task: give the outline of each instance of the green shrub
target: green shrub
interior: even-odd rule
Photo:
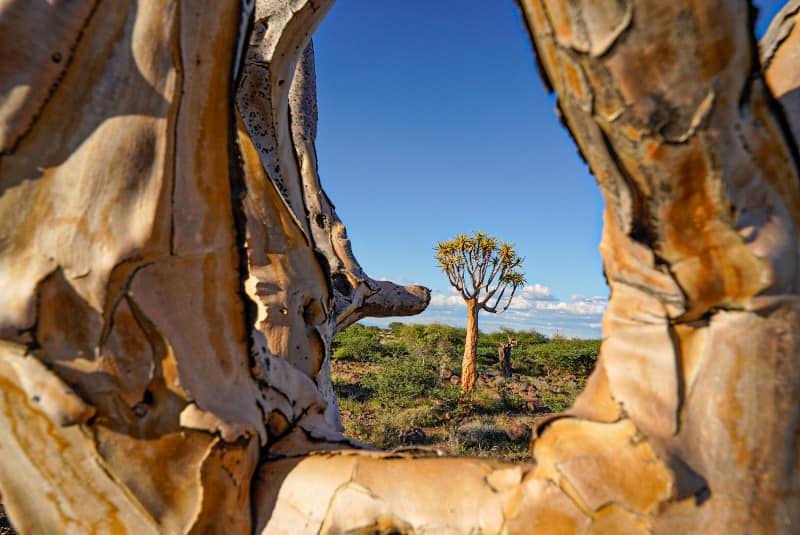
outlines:
[[[463,351],[465,339],[465,329],[439,324],[431,324],[427,325],[417,324],[403,324],[395,322],[389,325],[391,335],[396,342],[408,349],[409,354],[417,358],[422,358],[435,361],[439,366],[452,367],[458,366]]]
[[[357,360],[374,360],[384,355],[385,351],[381,343],[381,331],[376,327],[369,327],[358,324],[353,324],[337,334],[333,341],[332,348],[332,355],[334,359]]]
[[[540,392],[540,399],[543,405],[553,412],[562,412],[571,406],[574,398],[574,394],[561,392],[559,393],[555,393],[548,391]]]
[[[557,372],[585,375],[591,371],[596,361],[600,346],[600,340],[556,340],[530,347],[534,363],[543,368],[548,375]]]
[[[448,384],[444,384],[435,387],[431,391],[431,397],[439,403],[442,410],[452,409],[456,407],[460,398],[460,388],[456,385]]]
[[[471,411],[479,413],[493,413],[501,410],[503,403],[501,395],[495,391],[490,389],[478,388],[473,393],[470,398],[466,408]]]
[[[412,427],[418,426],[422,427],[434,425],[437,422],[435,413],[428,404],[407,408],[397,411],[390,411],[387,420],[383,423],[389,424],[398,429],[405,431]]]
[[[403,407],[410,405],[417,399],[430,393],[436,384],[436,377],[423,360],[412,357],[401,357],[396,359],[392,358],[386,358],[382,360],[376,372],[368,374],[362,379],[362,384],[367,388],[375,392],[375,397],[382,405]]]
[[[373,361],[384,358],[399,360],[410,356],[426,362],[438,371],[444,368],[459,370],[465,339],[465,329],[439,324],[406,324],[394,322],[385,329],[357,324],[351,325],[336,336],[333,342],[332,354],[335,359]],[[479,368],[498,368],[498,346],[510,337],[518,342],[512,350],[512,366],[516,371],[525,375],[562,374],[586,375],[592,370],[598,354],[601,341],[558,338],[549,339],[535,330],[521,331],[504,329],[493,333],[479,333],[477,352]]]
[[[341,406],[343,401],[351,401],[357,403],[363,403],[368,401],[374,397],[374,392],[369,388],[359,382],[352,382],[344,381],[338,378],[333,378],[333,387]]]
[[[506,409],[510,410],[515,411],[519,410],[522,406],[522,400],[519,395],[511,392],[502,392],[502,402]]]
[[[498,345],[507,343],[509,337],[517,342],[517,346],[512,348],[512,366],[515,361],[516,357],[520,355],[525,355],[531,351],[531,347],[549,341],[546,336],[534,330],[520,331],[504,328],[499,331],[491,333],[480,333],[478,341],[477,352],[478,362],[484,366],[496,366],[499,360],[498,353]]]

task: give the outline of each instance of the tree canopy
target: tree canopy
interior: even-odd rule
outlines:
[[[505,298],[505,304],[499,309],[500,313],[508,308],[516,291],[526,283],[521,267],[524,259],[517,254],[512,243],[502,242],[484,232],[476,232],[471,235],[459,234],[453,239],[437,243],[435,255],[439,266],[447,276],[449,281],[461,294],[465,301],[477,300],[481,309],[494,313],[498,313],[498,308]]]

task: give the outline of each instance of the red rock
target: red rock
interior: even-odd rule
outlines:
[[[526,440],[530,439],[532,430],[529,426],[523,423],[519,422],[514,422],[509,425],[505,432],[509,439],[513,441]]]

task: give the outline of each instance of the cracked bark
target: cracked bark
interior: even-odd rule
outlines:
[[[364,317],[401,316],[419,313],[427,306],[430,296],[428,289],[418,286],[401,286],[388,281],[375,281],[366,274],[352,254],[346,230],[321,186],[316,157],[317,105],[314,57],[310,36],[332,4],[328,1],[291,3],[273,0],[262,0],[255,3],[253,28],[246,51],[236,98],[236,108],[241,119],[239,137],[245,155],[248,190],[245,202],[248,222],[248,252],[250,271],[247,289],[259,309],[255,333],[255,356],[271,355],[286,359],[313,379],[328,404],[327,417],[334,427],[341,427],[338,409],[330,378],[330,345],[336,332]],[[281,266],[275,270],[271,256],[279,248]],[[282,228],[280,237],[269,230],[277,224]]]
[[[796,441],[800,416],[798,223],[800,219],[796,133],[797,55],[796,1],[785,8],[763,42],[764,83],[746,2],[520,2],[545,76],[557,93],[560,112],[601,187],[606,203],[601,251],[612,292],[599,364],[573,409],[540,425],[531,465],[365,450],[339,433],[325,365],[333,332],[365,314],[415,312],[427,302],[427,291],[369,279],[352,256],[344,228],[320,186],[314,145],[316,114],[311,34],[332,4],[326,0],[263,0],[239,5],[163,0],[152,3],[99,4],[88,19],[89,2],[30,6],[7,2],[0,13],[0,27],[13,20],[14,32],[0,32],[5,49],[61,19],[65,24],[21,55],[0,60],[14,87],[0,105],[0,363],[0,493],[19,532],[170,532],[281,533],[400,532],[571,533],[795,532],[800,519]],[[55,50],[71,52],[57,68],[38,60]]]

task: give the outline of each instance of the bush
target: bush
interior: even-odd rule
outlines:
[[[436,377],[429,368],[422,360],[411,357],[401,357],[397,359],[383,359],[377,371],[364,376],[362,383],[365,387],[375,392],[375,398],[382,404],[388,406],[398,406],[402,407],[410,405],[417,399],[431,393],[436,384]]]
[[[391,335],[397,342],[407,348],[409,353],[416,357],[436,360],[438,364],[451,365],[456,361],[460,362],[465,340],[465,329],[439,324],[424,325],[420,324],[402,324],[397,322],[390,324]]]
[[[533,361],[544,369],[548,375],[557,372],[585,375],[591,371],[596,361],[599,351],[601,340],[555,340],[550,342],[533,346],[531,350]]]
[[[337,335],[333,342],[332,355],[336,359],[374,361],[385,359],[397,362],[412,357],[418,361],[427,362],[436,373],[445,368],[459,370],[465,339],[465,329],[439,324],[404,324],[393,321],[386,330],[354,324]],[[582,340],[559,337],[550,339],[534,330],[522,331],[504,329],[494,333],[479,333],[477,352],[479,368],[498,368],[498,346],[510,337],[518,342],[512,350],[512,365],[515,371],[528,376],[560,374],[586,375],[593,369],[599,350],[601,340]]]
[[[383,356],[385,352],[381,342],[381,331],[376,327],[369,327],[358,324],[353,324],[337,334],[333,341],[332,348],[332,355],[335,359],[358,360],[374,360]]]
[[[502,392],[502,402],[506,409],[514,411],[519,411],[522,407],[522,400],[519,395],[511,392]]]

